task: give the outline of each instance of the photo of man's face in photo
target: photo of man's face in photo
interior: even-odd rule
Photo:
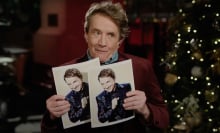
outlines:
[[[70,88],[71,89],[78,92],[78,90],[79,92],[82,87],[82,79],[78,78],[80,77],[75,76],[73,77],[69,77],[65,78],[65,81],[66,83]]]
[[[100,76],[99,81],[101,85],[105,91],[110,92],[114,89],[115,84],[115,80],[111,77],[109,76],[107,77],[101,77]]]

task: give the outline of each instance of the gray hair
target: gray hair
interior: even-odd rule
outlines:
[[[103,1],[99,3],[95,3],[91,4],[91,5],[87,12],[86,11],[84,26],[84,32],[88,33],[90,24],[91,17],[96,14],[101,14],[107,16],[112,19],[115,24],[116,24],[120,31],[120,39],[123,39],[128,36],[129,30],[128,23],[128,19],[125,11],[121,5],[120,3],[112,3],[112,1]]]

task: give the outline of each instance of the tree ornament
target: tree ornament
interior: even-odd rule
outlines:
[[[176,133],[190,133],[190,129],[188,125],[187,126],[186,122],[182,121],[182,122],[175,125],[174,126],[173,128],[178,132]]]
[[[192,47],[192,48],[197,49],[199,48],[197,46],[198,40],[193,38],[190,40],[190,43]]]
[[[195,59],[200,60],[202,57],[202,55],[200,51],[195,51],[197,52],[192,53],[192,55]]]
[[[220,61],[220,48],[218,48],[214,50],[215,52],[214,51],[211,57],[211,59],[215,60]]]
[[[220,75],[220,61],[215,63],[213,68],[212,69],[214,74],[219,75]]]
[[[203,69],[199,66],[194,66],[191,70],[191,74],[195,77],[201,77],[203,73],[202,70]]]
[[[167,85],[171,85],[171,86],[175,84],[178,78],[177,79],[177,75],[171,73],[167,73],[164,80]]]
[[[200,125],[202,121],[202,113],[200,112],[194,112],[190,114],[187,114],[184,116],[184,120],[186,123],[191,129]]]
[[[212,24],[212,27],[218,31],[220,31],[220,18],[218,17],[216,17]]]
[[[209,90],[205,90],[204,96],[205,94],[205,99],[211,103],[217,101],[218,99],[218,94],[214,91],[216,90],[213,89]]]

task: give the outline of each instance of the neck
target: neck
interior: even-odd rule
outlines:
[[[116,51],[109,60],[101,62],[100,61],[101,65],[106,65],[111,64],[117,61],[118,59],[118,51]],[[89,60],[92,59],[94,58],[90,55],[89,50],[87,50],[87,51],[87,56]]]

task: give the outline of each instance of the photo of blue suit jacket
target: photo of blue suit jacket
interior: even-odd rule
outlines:
[[[133,115],[133,111],[128,111],[124,110],[123,106],[124,100],[126,97],[126,93],[129,91],[131,91],[131,87],[129,83],[123,84],[121,84],[115,83],[115,88],[112,92],[102,91],[96,98],[97,103],[98,107],[98,117],[99,121],[103,123],[107,121],[110,122],[118,120],[129,117]],[[116,98],[118,99],[116,108],[114,109],[112,109],[112,99],[113,99]]]
[[[70,105],[71,105],[68,114],[70,121],[75,122],[79,120],[81,121],[85,120],[90,119],[90,113],[89,96],[89,90],[88,83],[83,82],[82,90],[81,90],[78,92],[77,92],[73,90],[69,92],[66,96],[66,100],[69,101]],[[88,99],[87,104],[85,108],[82,107],[81,99],[87,97]]]

